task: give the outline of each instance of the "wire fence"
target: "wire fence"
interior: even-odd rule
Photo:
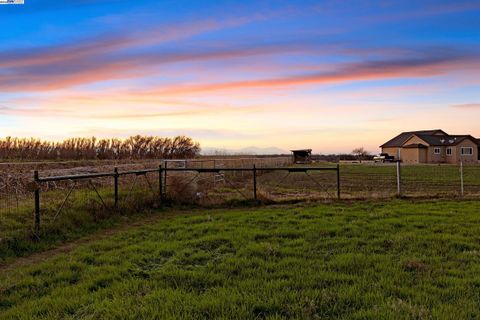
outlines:
[[[127,213],[131,211],[138,211],[148,207],[154,207],[159,204],[158,173],[154,170],[146,170],[124,171],[120,173],[117,168],[111,173],[97,173],[80,175],[41,177],[36,174],[33,190],[35,200],[33,204],[34,214],[34,234],[39,235],[41,225],[48,227],[56,223],[65,224],[72,226],[83,221],[97,221],[112,215]]]
[[[447,165],[443,164],[431,165],[404,165],[399,162],[390,164],[371,164],[343,165],[341,168],[342,194],[342,198],[364,198],[368,199],[379,198],[390,198],[394,196],[413,197],[427,197],[431,198],[444,197],[469,197],[480,198],[480,165],[474,165],[464,166],[463,164],[455,165]]]
[[[163,161],[160,166],[154,166],[151,162],[134,165],[124,164],[113,166],[43,170],[33,180],[33,173],[27,171],[20,173],[0,171],[0,243],[20,234],[37,237],[46,232],[60,228],[73,229],[87,222],[94,223],[110,216],[128,214],[174,202],[200,206],[227,205],[246,202],[262,203],[308,200],[355,199],[378,199],[398,196],[413,197],[463,197],[480,198],[480,166],[446,165],[403,165],[399,163],[387,164],[348,164],[316,163],[306,166],[292,165],[290,158],[279,158],[258,160],[250,158],[167,161]]]

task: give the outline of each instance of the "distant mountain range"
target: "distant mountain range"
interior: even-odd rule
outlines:
[[[206,155],[263,155],[286,154],[291,153],[287,150],[285,150],[275,147],[270,147],[262,148],[254,146],[250,146],[245,148],[237,149],[230,149],[218,148],[208,147],[202,148],[201,154]]]

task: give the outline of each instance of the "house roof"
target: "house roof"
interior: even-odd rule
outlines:
[[[425,135],[416,135],[420,138],[426,142],[431,146],[452,146],[456,145],[465,140],[468,139],[474,142],[477,142],[476,139],[469,135],[455,135],[439,136],[431,135],[433,136]]]
[[[431,130],[427,130],[413,131],[403,132],[392,139],[388,141],[379,147],[401,147],[408,139],[414,135],[432,135],[432,136],[437,133],[441,133],[444,135],[448,135],[443,130],[439,129],[435,129]]]
[[[311,149],[299,149],[295,150],[289,150],[292,152],[310,152],[313,150]]]
[[[430,146],[453,146],[458,144],[466,139],[468,139],[480,145],[479,140],[470,135],[449,135],[442,130],[438,129],[436,130],[426,130],[418,131],[404,132],[400,134],[392,139],[388,141],[380,147],[384,148],[387,147],[407,147],[412,148],[414,144],[409,144],[408,146],[404,146],[405,142],[407,142],[412,136],[416,136],[422,140]],[[438,135],[439,132],[443,135]],[[422,144],[416,144],[420,145],[426,146]]]

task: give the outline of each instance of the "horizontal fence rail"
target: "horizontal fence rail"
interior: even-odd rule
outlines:
[[[40,182],[62,181],[69,180],[73,180],[92,179],[104,177],[111,177],[125,175],[141,175],[152,172],[156,172],[168,170],[168,171],[179,170],[177,169],[149,169],[145,170],[136,170],[120,172],[108,173],[98,173],[78,175],[59,176],[39,177],[34,180]],[[188,169],[191,170],[196,170],[194,169]]]

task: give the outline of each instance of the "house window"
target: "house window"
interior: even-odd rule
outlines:
[[[452,148],[450,147],[449,146],[446,150],[446,152],[447,156],[451,156],[452,154]]]
[[[434,154],[440,154],[441,153],[441,149],[439,148],[434,148]]]
[[[461,155],[473,155],[473,148],[471,147],[462,147],[461,150]]]

